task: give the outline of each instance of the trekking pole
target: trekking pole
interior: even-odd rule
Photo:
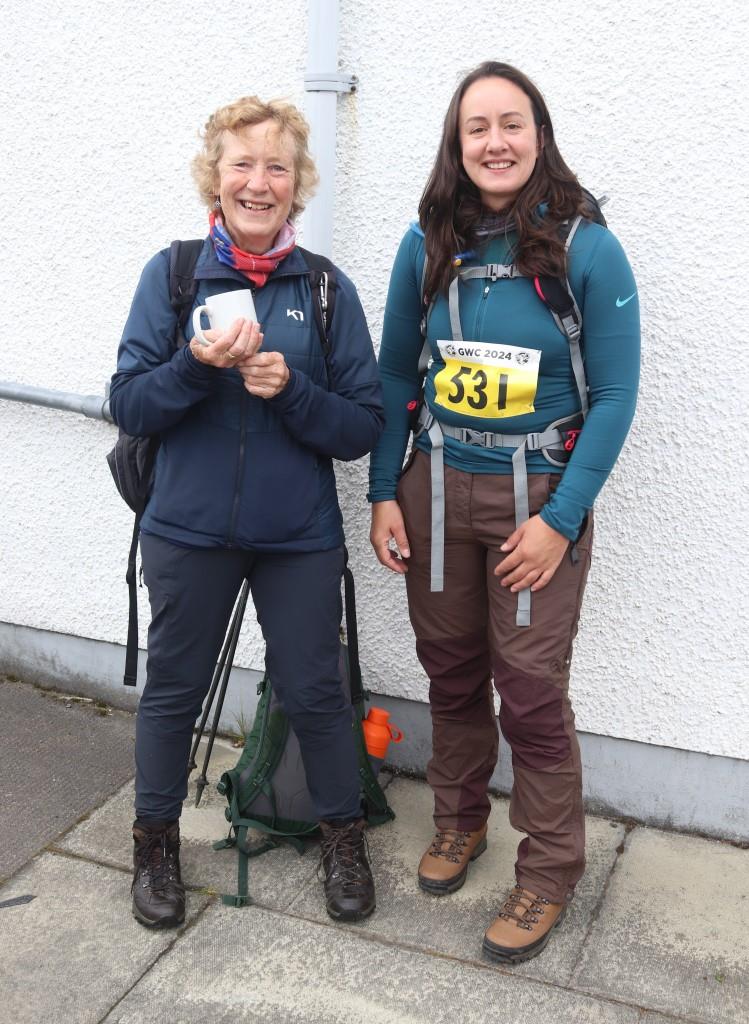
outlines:
[[[249,594],[249,580],[245,579],[237,603],[216,670],[210,693],[203,714],[198,736],[194,742],[191,757],[192,766],[196,767],[194,761],[197,748],[203,733],[215,692],[218,687],[220,675],[222,678],[202,770],[196,784],[196,792],[195,807],[199,806],[203,791],[208,784],[207,772],[223,706],[234,657]]]
[[[236,619],[239,609],[238,604],[223,643],[222,649],[213,676],[210,688],[203,709],[199,726],[191,748],[188,764],[188,775],[197,767],[196,758],[197,750],[202,739],[218,685],[226,660],[227,655],[236,624]]]

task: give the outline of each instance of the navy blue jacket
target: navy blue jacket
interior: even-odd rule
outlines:
[[[330,338],[330,391],[320,338],[316,327],[308,269],[302,255],[294,249],[253,296],[264,337],[263,350],[282,352],[291,373],[287,387],[270,401],[248,394],[236,368],[218,369],[198,362],[187,346],[175,350],[176,317],[169,300],[168,249],[148,261],[137,288],[118,353],[118,366],[111,383],[110,410],[117,425],[130,435],[161,435],[154,488],[142,519],[142,531],[189,547],[237,547],[263,551],[313,551],[330,549],[343,543],[342,519],[337,498],[332,459],[355,460],[372,450],[384,424],[381,390],[369,332],[354,284],[339,270]],[[251,286],[245,276],[217,261],[210,239],[206,239],[196,266],[196,307],[213,294]],[[184,331],[188,342],[192,336],[191,316]]]

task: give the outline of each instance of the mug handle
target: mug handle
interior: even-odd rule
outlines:
[[[200,344],[207,346],[211,344],[205,336],[204,336],[201,325],[201,314],[204,313],[208,316],[209,312],[208,306],[204,305],[196,308],[193,313],[192,319],[192,323],[194,335]]]

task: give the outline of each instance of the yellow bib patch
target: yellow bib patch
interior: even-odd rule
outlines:
[[[513,417],[534,412],[534,400],[536,395],[541,354],[539,350],[508,345],[465,341],[457,342],[439,340],[437,344],[446,366],[435,375],[435,403],[443,408],[472,417],[493,418]]]

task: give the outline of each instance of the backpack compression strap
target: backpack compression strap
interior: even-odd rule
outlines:
[[[137,686],[138,637],[137,595],[136,590],[136,562],[140,528],[141,513],[137,513],[135,519],[127,564],[126,579],[129,594],[128,625],[126,647],[125,668],[123,682],[126,686]]]

